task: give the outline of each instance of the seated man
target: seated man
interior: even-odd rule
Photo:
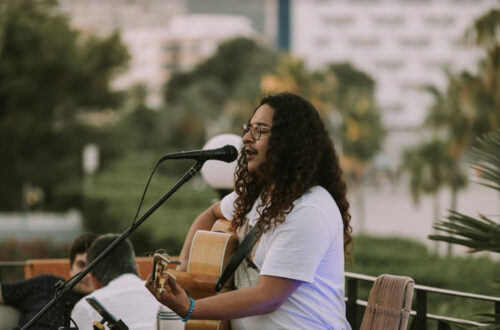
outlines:
[[[8,283],[1,283],[0,288],[0,303],[9,305],[14,307],[21,311],[19,323],[14,329],[19,329],[36,315],[54,296],[56,290],[55,285],[60,280],[65,281],[60,277],[48,274],[46,275],[41,275],[25,280]],[[86,266],[87,250],[90,245],[97,235],[90,233],[82,235],[75,239],[70,248],[70,276],[72,277],[78,273]],[[34,324],[30,329],[45,330],[51,330],[56,329],[64,325],[64,312],[61,304],[57,304],[47,311],[45,315]],[[85,276],[73,289],[69,291],[61,298],[67,312],[69,313],[78,300],[94,290],[89,276]]]
[[[135,259],[135,254],[129,239],[121,243],[91,271],[90,277],[96,289],[90,296],[95,297],[117,320],[121,320],[132,330],[151,330],[155,328],[156,314],[160,305],[144,286],[144,282],[138,276]],[[75,306],[71,315],[80,330],[93,329],[93,321],[101,321],[102,317],[90,306],[86,300],[82,299]],[[106,234],[97,238],[90,247],[87,256],[87,262],[90,263],[94,260],[114,241],[120,236],[113,234]]]

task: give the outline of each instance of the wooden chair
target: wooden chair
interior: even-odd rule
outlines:
[[[414,287],[414,280],[409,277],[397,276],[384,274],[377,277],[369,294],[368,302],[362,322],[360,330],[404,330],[407,328],[408,320],[411,309]]]
[[[24,274],[25,279],[26,279],[42,274],[51,274],[59,276],[68,279],[70,267],[68,258],[62,258],[58,259],[31,259],[25,261]],[[152,271],[152,257],[136,257],[136,262],[139,275],[144,281]],[[176,260],[176,257],[172,257],[173,260]]]

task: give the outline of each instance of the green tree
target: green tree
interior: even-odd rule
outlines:
[[[378,108],[374,99],[375,81],[365,73],[356,69],[348,63],[330,64],[324,71],[311,72],[307,69],[303,60],[298,58],[286,55],[281,57],[277,67],[271,72],[263,77],[262,87],[265,92],[278,92],[286,90],[300,94],[311,101],[334,130],[332,136],[341,155],[342,166],[351,184],[355,185],[357,189],[357,199],[358,215],[362,229],[364,225],[364,194],[362,181],[371,161],[381,148],[385,133]]]
[[[455,211],[451,211],[447,217],[434,225],[434,229],[442,233],[428,236],[431,240],[442,241],[469,247],[471,252],[490,251],[500,253],[500,223],[481,213],[476,217],[471,216]],[[495,190],[500,193],[500,129],[485,135],[478,140],[478,146],[474,151],[475,161],[473,163],[479,171],[482,178],[482,184]],[[495,315],[491,315],[491,325],[483,328],[492,329],[497,329],[500,327],[499,314]],[[500,288],[500,278],[495,278],[497,289]]]
[[[58,208],[58,196],[67,193],[67,186],[78,187],[81,176],[81,146],[92,137],[92,131],[79,120],[80,113],[115,107],[121,99],[121,95],[110,90],[109,81],[127,63],[128,55],[117,34],[102,38],[90,36],[85,37],[69,27],[67,18],[57,11],[55,0],[0,0],[0,143],[2,183],[0,187],[0,210],[19,210],[26,207],[22,187],[31,186],[40,187],[44,194],[44,207],[50,209]]]
[[[426,126],[430,127],[435,140],[439,138],[444,141],[441,149],[442,155],[448,159],[433,166],[443,166],[442,172],[448,173],[447,180],[439,183],[442,185],[450,187],[451,191],[450,210],[456,210],[459,190],[465,187],[467,183],[466,178],[466,174],[461,167],[464,155],[468,149],[473,130],[471,126],[471,112],[464,104],[462,100],[465,96],[467,88],[463,87],[468,85],[470,80],[468,75],[465,73],[457,77],[447,72],[448,80],[448,85],[446,91],[442,92],[435,87],[427,85],[426,90],[434,97],[434,102],[426,119]],[[428,162],[435,161],[431,157]]]
[[[323,108],[318,106],[319,95],[315,93],[315,86],[318,86],[319,80],[307,68],[303,59],[286,54],[282,54],[279,58],[276,67],[271,70],[263,76],[261,86],[263,93],[278,93],[283,91],[287,91],[300,94],[307,99],[308,99],[317,106],[319,111]]]
[[[426,87],[435,100],[426,121],[426,125],[432,129],[437,130],[440,137],[447,142],[447,154],[452,158],[453,164],[460,164],[478,136],[500,127],[500,10],[496,9],[488,12],[477,19],[465,34],[465,41],[481,47],[485,50],[486,56],[480,60],[478,74],[463,72],[456,74],[446,72],[448,79],[448,84],[443,93],[434,87]],[[465,185],[464,173],[456,166],[448,170],[454,171],[454,179],[449,182],[452,192],[451,210],[456,210],[457,191]]]
[[[455,76],[449,74],[449,82],[446,92],[442,94],[434,92],[435,98],[435,110],[429,117],[428,123],[432,126],[443,130],[448,143],[452,148],[454,159],[458,160],[461,155],[469,151],[472,145],[472,156],[473,162],[483,178],[482,184],[498,191],[500,190],[500,95],[500,10],[495,9],[479,17],[466,32],[464,39],[485,49],[486,55],[479,63],[479,69],[476,75],[465,72]],[[433,228],[441,233],[429,236],[430,239],[469,247],[471,252],[484,251],[500,252],[500,234],[498,222],[480,213],[476,218],[456,211],[453,207],[446,219],[437,222]],[[491,325],[485,328],[498,329],[500,325],[499,321],[499,315],[492,315]],[[482,138],[476,139],[481,134]]]
[[[322,115],[328,119],[332,112],[339,113],[342,117],[340,130],[343,156],[348,162],[346,170],[352,181],[359,182],[363,175],[367,165],[380,150],[385,133],[381,120],[380,113],[374,98],[375,82],[370,76],[347,63],[331,64],[324,71],[312,72],[308,71],[303,60],[289,56],[282,56],[275,70],[265,76],[262,83],[264,92],[277,92],[286,90],[298,93],[311,101],[318,109]]]
[[[433,196],[433,212],[434,222],[438,221],[440,217],[440,205],[439,192],[443,186],[448,185],[451,181],[455,180],[456,170],[454,170],[457,165],[449,155],[447,150],[448,148],[446,143],[438,139],[432,140],[410,148],[406,149],[403,154],[400,171],[409,173],[409,188],[414,201],[417,205],[420,200],[421,194],[429,194]]]
[[[363,180],[373,159],[381,149],[385,134],[380,112],[375,100],[375,82],[370,76],[347,63],[330,64],[322,78],[326,86],[330,85],[332,88],[325,93],[325,103],[332,105],[332,110],[341,114],[342,165],[350,182],[356,187],[358,214],[361,229],[364,229],[365,214],[364,207],[364,191]]]
[[[478,46],[484,50],[485,54],[479,61],[477,73],[462,72],[456,75],[448,73],[448,85],[446,89],[444,103],[452,103],[452,105],[439,107],[428,117],[428,124],[435,127],[444,128],[452,140],[460,141],[457,145],[457,154],[465,150],[475,142],[477,137],[500,127],[500,10],[494,9],[477,18],[472,25],[466,31],[464,36],[465,42]],[[457,134],[463,135],[462,140],[458,138]],[[460,133],[454,132],[458,129]]]
[[[472,28],[467,30],[466,37],[468,41],[485,48],[487,56],[480,62],[477,76],[466,71],[456,74],[449,71],[445,72],[449,83],[443,91],[433,86],[426,86],[425,90],[433,97],[433,103],[429,110],[425,123],[426,127],[430,129],[434,141],[407,150],[402,169],[410,173],[410,189],[414,198],[421,192],[434,194],[436,201],[438,191],[444,186],[449,186],[451,190],[450,210],[455,211],[457,207],[458,191],[467,185],[466,174],[461,165],[476,137],[497,127],[500,121],[500,105],[497,94],[499,65],[498,61],[500,57],[498,42],[499,10],[494,10],[477,19]],[[432,179],[428,182],[420,182],[422,168],[434,168],[428,173],[440,173],[447,174],[440,180]],[[419,157],[426,149],[429,157]],[[434,150],[434,157],[429,153]]]
[[[365,170],[367,165],[380,150],[385,136],[385,130],[383,127],[379,109],[376,104],[375,97],[375,82],[370,76],[347,63],[341,63],[339,64],[332,64],[328,66],[326,74],[333,74],[333,81],[336,81],[335,88],[329,91],[328,95],[332,102],[334,109],[342,114],[342,148],[344,157],[347,157],[358,163],[363,164],[361,172],[353,171],[352,175],[355,181],[359,181]]]
[[[485,50],[486,56],[479,62],[479,73],[477,81],[477,89],[475,95],[475,101],[481,108],[481,118],[477,120],[476,127],[480,132],[486,132],[498,127],[500,127],[500,9],[493,9],[476,19],[471,27],[466,31],[465,40],[480,47]]]
[[[277,56],[273,51],[260,45],[251,39],[237,38],[222,43],[218,48],[215,54],[199,64],[189,71],[174,74],[167,84],[165,96],[166,104],[165,114],[174,125],[170,131],[176,146],[190,147],[198,147],[211,135],[233,130],[245,120],[247,119],[248,111],[254,107],[261,94],[260,84],[262,75],[272,69],[276,65]]]
[[[490,251],[500,253],[500,225],[495,221],[484,215],[480,214],[478,218],[474,218],[455,211],[450,213],[446,220],[439,221],[435,226],[436,229],[458,236],[459,237],[451,237],[439,235],[435,235],[429,236],[430,239],[446,241],[451,243],[460,244],[471,248],[471,252]],[[500,129],[485,135],[478,140],[479,144],[478,148],[474,149],[475,162],[473,162],[482,179],[481,184],[500,192]]]

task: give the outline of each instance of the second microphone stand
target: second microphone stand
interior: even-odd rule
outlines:
[[[53,299],[46,305],[27,323],[20,330],[27,330],[37,321],[53,306],[59,301],[64,294],[75,286],[79,282],[119,244],[123,241],[138,227],[160,206],[185,183],[198,173],[206,160],[200,161],[199,159],[183,176],[180,180],[149,209],[126,230],[94,260],[84,269],[70,281],[65,283],[60,289],[58,289]]]

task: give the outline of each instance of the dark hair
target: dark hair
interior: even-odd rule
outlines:
[[[136,275],[138,274],[136,265],[134,249],[130,241],[128,239],[118,244],[109,255],[102,260],[91,272],[97,280],[102,286],[105,286],[114,279],[124,274],[131,273]],[[117,234],[106,234],[100,236],[93,242],[88,251],[87,260],[89,264],[103,251],[120,236]]]
[[[72,244],[70,248],[70,266],[72,266],[75,260],[77,254],[79,254],[87,252],[91,244],[98,236],[97,234],[93,233],[84,233],[75,239]]]
[[[263,201],[269,200],[268,205],[261,204],[257,207],[260,217],[258,224],[261,230],[266,231],[284,221],[286,215],[293,210],[293,202],[313,186],[320,185],[328,191],[335,201],[340,211],[343,220],[344,242],[344,248],[352,242],[350,222],[349,203],[346,197],[347,189],[333,144],[317,111],[311,103],[297,95],[286,92],[264,97],[254,112],[261,106],[265,104],[269,105],[274,111],[268,150],[266,155],[267,161],[260,166],[259,170],[261,174],[258,176],[248,171],[246,155],[243,151],[238,160],[235,187],[238,196],[234,204],[235,208],[232,225],[234,231],[246,222],[245,216],[251,209],[257,198],[261,195]]]

